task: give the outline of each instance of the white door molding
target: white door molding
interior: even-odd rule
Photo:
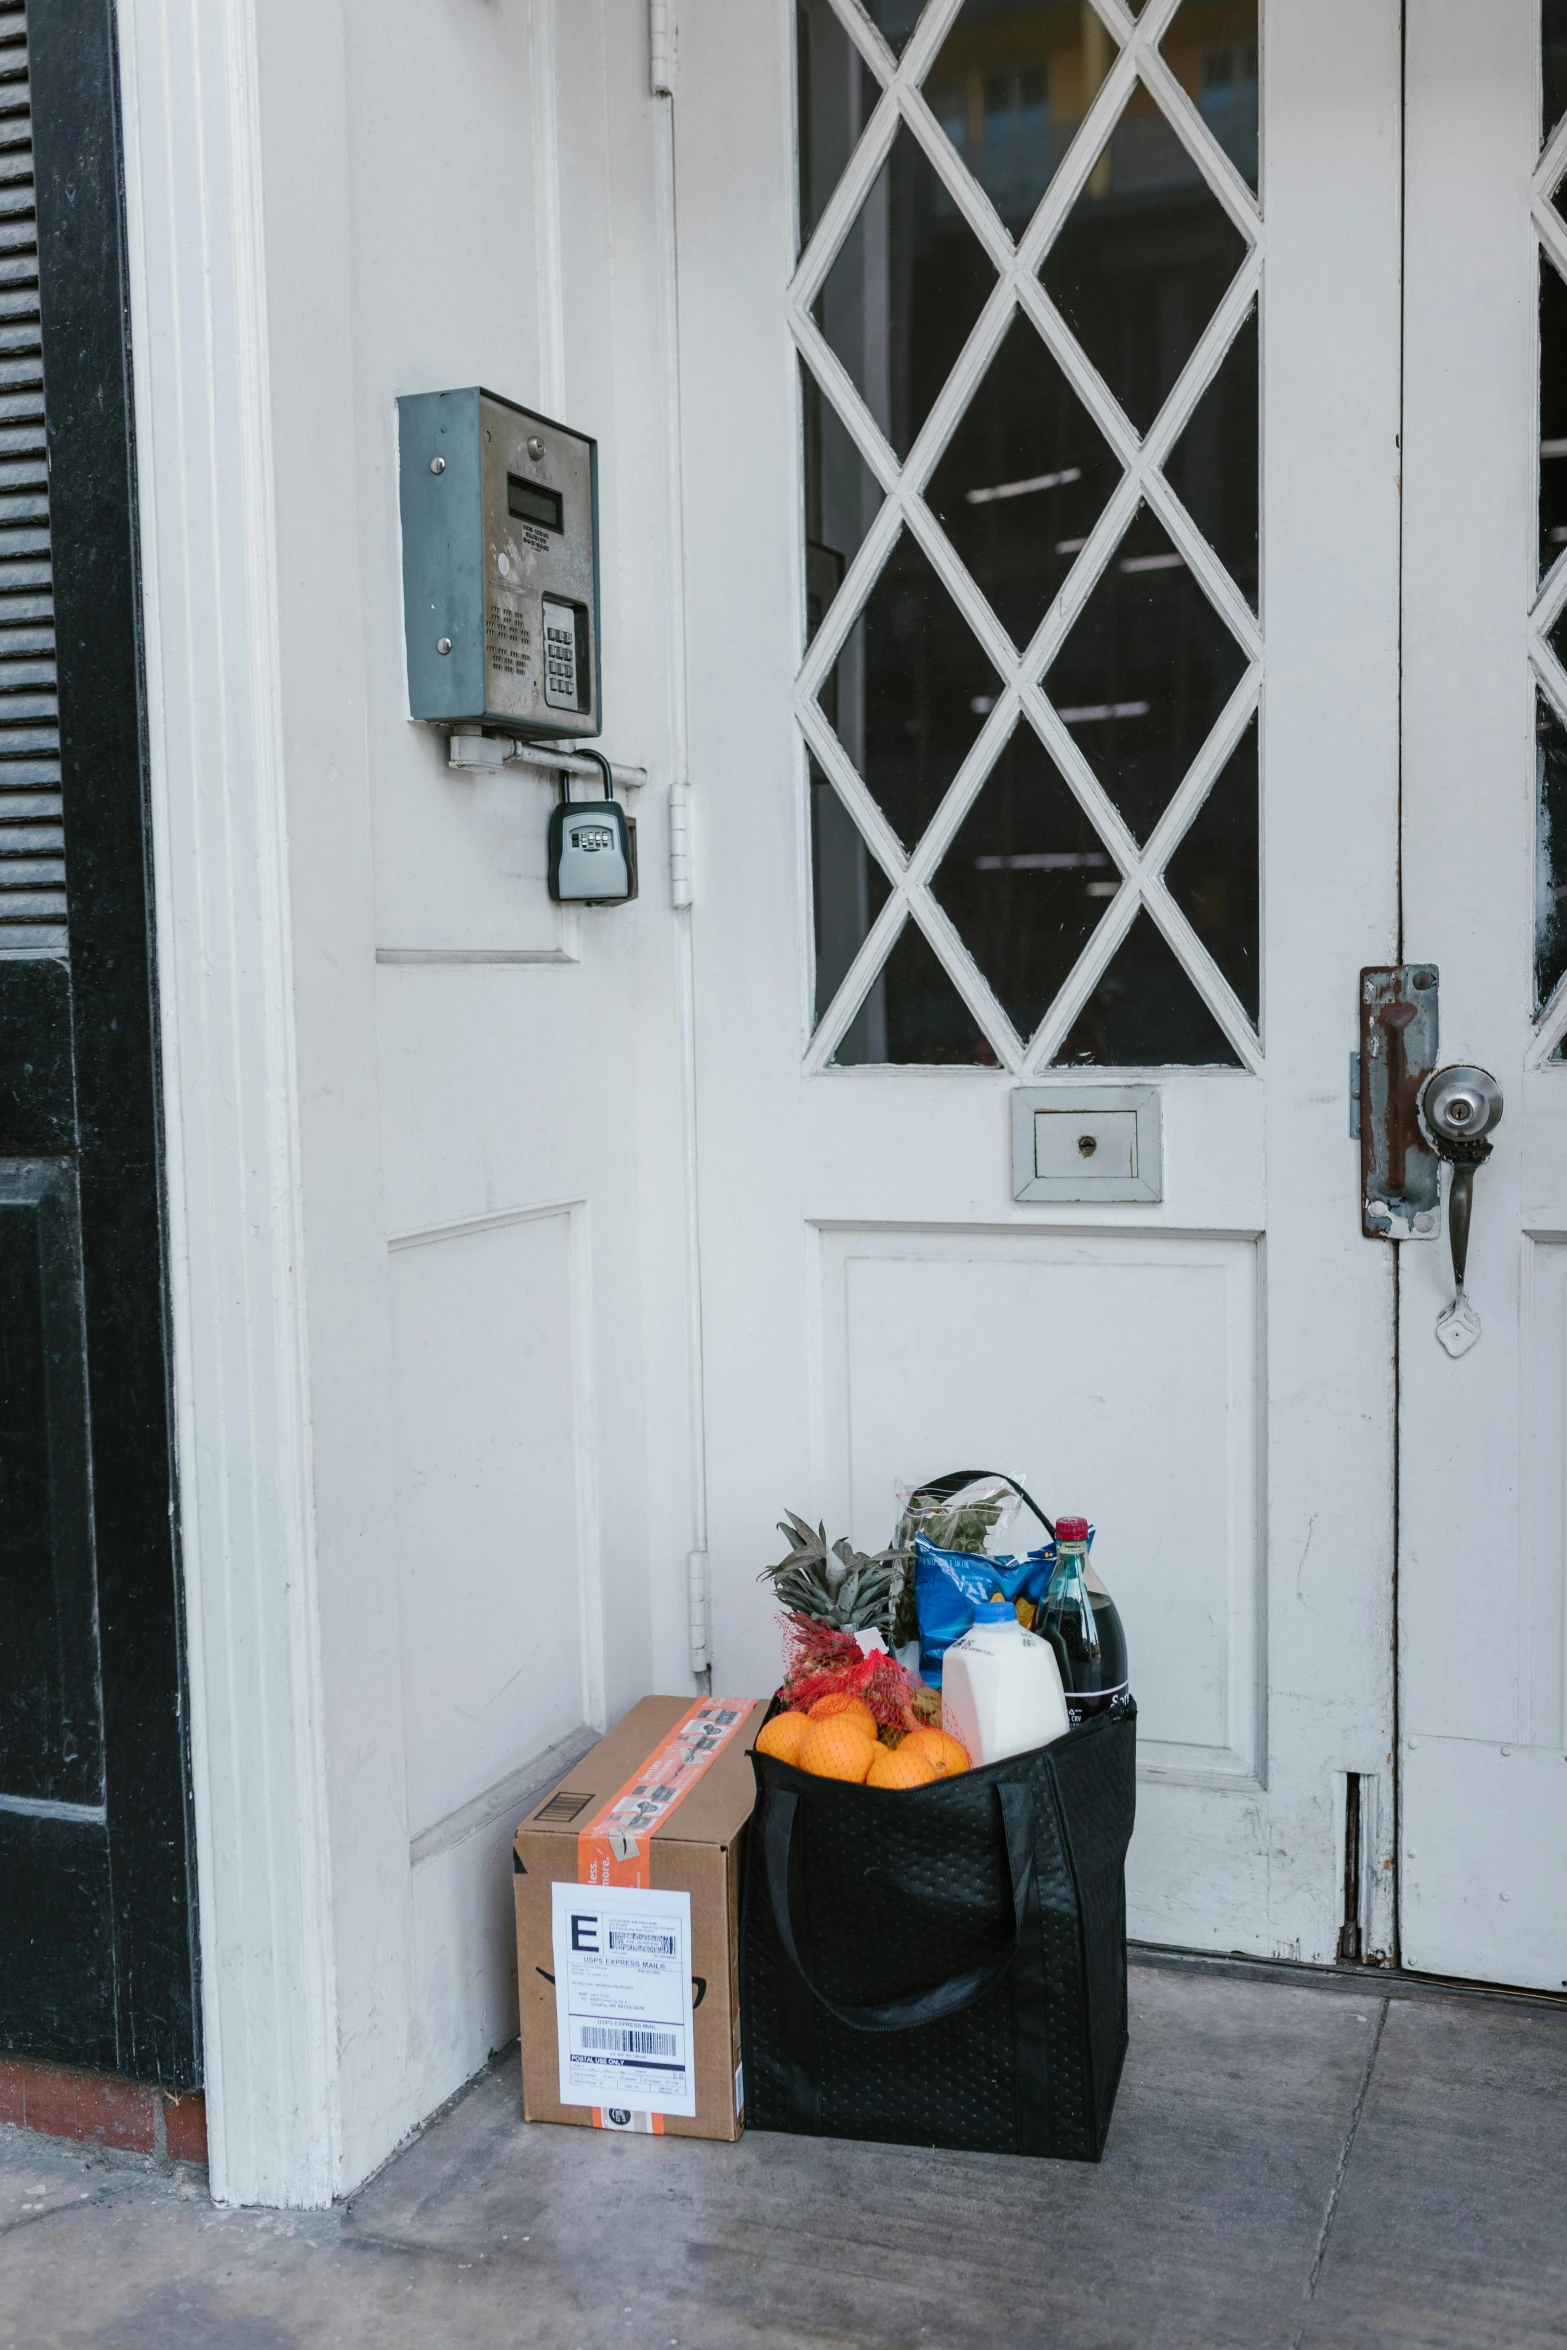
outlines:
[[[219,2202],[324,2205],[339,2174],[335,1993],[304,1316],[302,1227],[253,0],[119,0],[175,1375],[212,2193]]]

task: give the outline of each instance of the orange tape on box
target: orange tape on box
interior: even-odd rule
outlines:
[[[644,1887],[650,1882],[648,1839],[678,1806],[749,1717],[753,1702],[704,1698],[691,1705],[661,1745],[580,1831],[578,1841],[579,1883]]]

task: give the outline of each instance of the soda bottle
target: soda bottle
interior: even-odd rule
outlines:
[[[1049,1642],[1055,1653],[1070,1713],[1076,1718],[1103,1711],[1127,1693],[1129,1676],[1125,1635],[1116,1606],[1088,1561],[1088,1521],[1082,1517],[1063,1516],[1056,1521],[1057,1559],[1047,1590],[1036,1611],[1034,1631]]]

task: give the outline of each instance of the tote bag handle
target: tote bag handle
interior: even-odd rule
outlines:
[[[1013,1913],[1012,1932],[1004,1950],[996,1957],[932,1989],[883,2005],[846,2007],[830,1999],[812,1979],[799,1954],[792,1926],[789,1891],[789,1861],[799,1799],[794,1792],[775,1788],[770,1794],[765,1832],[765,1860],[773,1915],[787,1956],[814,1997],[840,2022],[855,2030],[875,2033],[905,2030],[943,2020],[974,2003],[1001,1982],[1013,1964],[1033,1886],[1036,1864],[1029,1820],[1030,1794],[1019,1783],[997,1783],[1010,1873]]]
[[[948,1499],[968,1485],[984,1478],[990,1478],[1007,1485],[1024,1503],[1043,1526],[1051,1539],[1055,1538],[1056,1527],[1021,1484],[1005,1472],[968,1470],[949,1473],[924,1482],[910,1494],[910,1503],[920,1497],[927,1496],[940,1500]]]

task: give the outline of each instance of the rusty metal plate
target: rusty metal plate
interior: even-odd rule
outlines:
[[[1363,1232],[1369,1238],[1400,1241],[1435,1238],[1440,1226],[1440,1160],[1422,1126],[1418,1108],[1419,1090],[1437,1065],[1439,1046],[1439,972],[1433,964],[1363,968],[1360,979],[1360,1118]]]

